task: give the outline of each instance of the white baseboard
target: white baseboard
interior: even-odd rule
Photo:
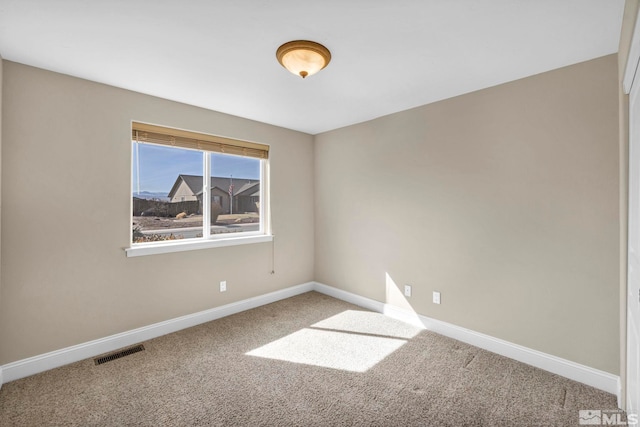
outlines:
[[[162,322],[25,359],[0,366],[0,387],[5,383],[135,344],[170,333],[311,291],[316,291],[370,310],[382,313],[389,316],[478,347],[545,370],[617,395],[620,400],[620,385],[618,376],[567,360],[451,324],[414,313],[374,300],[316,282],[310,282],[260,296]]]
[[[414,313],[386,304],[316,282],[313,288],[314,290],[345,301],[427,329],[440,334],[513,359],[613,394],[620,398],[620,387],[619,376],[519,345],[451,324]]]
[[[355,305],[377,312],[383,312],[385,304],[375,300],[364,297],[326,285],[316,282],[314,282],[313,290],[318,292]]]
[[[0,386],[5,383],[52,369],[61,366],[89,358],[187,328],[281,300],[313,290],[314,283],[311,282],[211,309],[161,322],[66,348],[21,360],[0,366]]]

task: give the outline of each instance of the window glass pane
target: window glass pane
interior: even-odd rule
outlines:
[[[261,159],[215,153],[210,153],[211,169],[211,236],[218,235],[225,233],[232,233],[254,231],[260,231],[260,195]]]
[[[133,197],[132,239],[133,243],[186,239],[203,237],[202,199],[203,153],[198,151],[159,145],[137,143],[133,141],[132,199]]]

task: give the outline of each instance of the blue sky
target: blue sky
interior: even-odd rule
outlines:
[[[203,153],[198,151],[147,144],[139,144],[133,143],[133,155],[132,192],[138,192],[138,177],[140,191],[168,193],[180,174],[197,175],[203,175]],[[234,178],[260,179],[260,159],[214,153],[210,153],[212,157],[211,168],[211,176],[226,177],[233,175]],[[138,164],[139,166],[139,178],[138,175]]]

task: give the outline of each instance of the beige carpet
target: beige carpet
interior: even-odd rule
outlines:
[[[326,296],[312,292],[142,343],[146,350],[97,366],[90,359],[3,385],[0,391],[0,426],[256,426],[579,426],[579,410],[616,410],[615,396],[433,333],[427,332]]]

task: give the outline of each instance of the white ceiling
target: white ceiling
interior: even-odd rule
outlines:
[[[625,0],[328,0],[311,2],[298,0],[0,0],[0,55],[9,60],[313,134],[315,134],[561,67],[617,52]],[[275,59],[275,51],[283,42],[306,38],[323,44],[331,50],[333,59],[325,70],[304,80],[284,70]]]

